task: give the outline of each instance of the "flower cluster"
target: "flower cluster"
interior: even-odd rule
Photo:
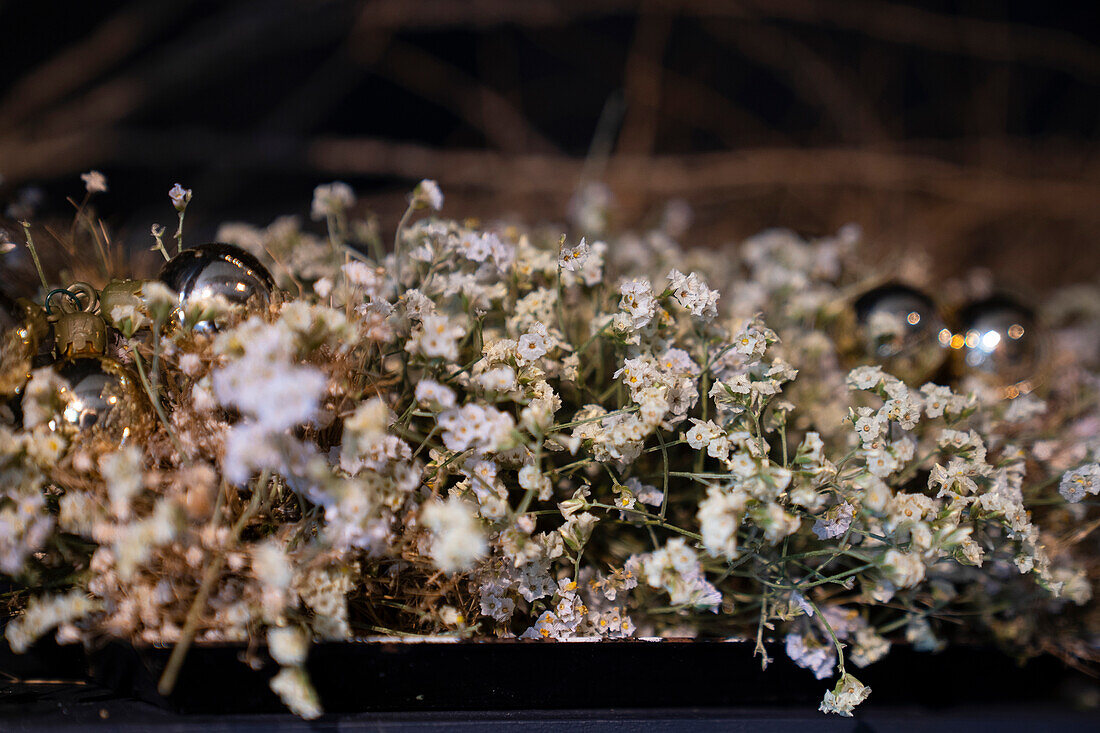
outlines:
[[[1100,292],[1049,312],[1058,376],[1028,395],[961,368],[917,375],[881,362],[849,338],[853,296],[875,279],[858,258],[858,229],[811,242],[785,231],[767,231],[720,256],[679,247],[684,211],[641,233],[609,231],[607,189],[588,187],[572,205],[578,230],[565,235],[500,222],[483,229],[438,217],[444,195],[427,180],[414,190],[390,248],[377,221],[354,219],[355,194],[341,182],[317,187],[311,213],[323,235],[288,217],[264,227],[225,224],[218,238],[244,248],[269,266],[278,286],[267,303],[200,299],[182,303],[162,286],[148,282],[137,302],[114,308],[113,359],[136,370],[156,426],[139,435],[59,428],[70,398],[52,367],[33,372],[0,429],[0,573],[18,589],[6,637],[17,652],[53,628],[62,642],[107,634],[146,643],[247,640],[262,630],[280,670],[270,685],[297,714],[314,718],[322,710],[304,668],[310,641],[379,633],[564,640],[686,636],[754,639],[764,662],[772,641],[819,679],[837,676],[820,709],[846,716],[871,693],[844,665],[870,666],[900,641],[930,652],[957,638],[991,638],[1022,654],[1049,648],[1088,657],[1080,640],[1096,633],[1090,584],[1099,560],[1091,534],[1100,486],[1100,364],[1070,314],[1090,304],[1100,312]],[[192,193],[177,185],[170,194],[182,225]],[[107,190],[95,171],[84,177],[88,192]],[[867,327],[875,334],[898,331],[880,317]]]

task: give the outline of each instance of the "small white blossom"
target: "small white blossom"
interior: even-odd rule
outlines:
[[[1063,475],[1059,487],[1060,494],[1070,503],[1080,502],[1087,495],[1097,495],[1100,490],[1100,464],[1092,463],[1067,472]]]
[[[563,246],[560,251],[558,261],[559,267],[564,270],[571,272],[576,272],[582,268],[587,260],[590,253],[590,248],[583,236],[576,247],[570,248]]]
[[[98,463],[100,471],[107,483],[109,493],[111,510],[115,516],[127,520],[130,516],[132,499],[142,487],[142,453],[133,445],[124,447],[117,452],[101,456]]]
[[[474,512],[467,502],[453,496],[444,501],[435,501],[424,506],[421,516],[423,523],[432,532],[431,555],[437,567],[446,572],[456,572],[468,569],[479,559],[484,556],[487,550],[487,543],[479,525]]]
[[[268,682],[271,688],[292,712],[307,720],[313,720],[321,716],[323,711],[320,705],[319,698],[304,669],[300,667],[284,667]]]
[[[454,361],[458,357],[457,344],[457,339],[464,334],[464,329],[450,321],[445,315],[424,315],[420,326],[406,345],[406,350],[412,353],[418,352],[429,358],[441,358],[447,361]]]
[[[854,509],[852,505],[846,502],[842,502],[829,510],[825,517],[816,520],[812,530],[819,539],[831,539],[843,536],[848,530],[851,525],[854,514]]]
[[[737,558],[737,533],[741,523],[748,497],[743,491],[737,490],[732,491],[713,486],[708,488],[706,499],[699,504],[698,517],[703,544],[709,555],[726,559],[731,561]]]
[[[85,185],[86,190],[89,194],[108,191],[107,180],[103,173],[96,170],[90,170],[80,176]]]
[[[282,666],[299,666],[305,663],[308,651],[309,641],[308,637],[298,627],[280,627],[269,630],[267,635],[269,650],[273,659]]]
[[[78,619],[99,608],[101,604],[90,598],[81,590],[73,590],[63,595],[35,597],[30,601],[22,614],[9,622],[5,628],[5,635],[13,651],[17,653],[23,653],[39,638],[50,629]]]
[[[415,188],[413,194],[413,205],[418,208],[430,208],[431,210],[438,211],[442,208],[444,199],[443,195],[436,181],[428,179],[424,179]]]
[[[821,712],[838,714],[847,717],[851,717],[854,708],[867,699],[871,692],[871,688],[865,686],[860,681],[850,674],[845,674],[832,691],[827,691],[819,708]]]
[[[899,588],[913,587],[925,577],[925,567],[923,562],[917,554],[909,552],[905,553],[891,549],[886,552],[883,562],[887,577]]]
[[[693,272],[686,276],[678,270],[673,269],[668,276],[673,296],[681,306],[688,310],[695,317],[705,321],[713,320],[717,315],[717,302],[719,298],[718,291],[709,289],[706,284],[698,274]]]
[[[430,379],[423,379],[418,382],[414,391],[415,400],[423,407],[437,411],[453,408],[456,403],[454,391],[448,387]]]
[[[356,204],[356,196],[350,186],[345,183],[338,181],[317,186],[314,190],[311,211],[311,219],[323,221],[330,217],[340,216]]]
[[[515,370],[508,366],[501,366],[489,370],[477,376],[477,382],[484,389],[490,392],[506,392],[513,389],[517,384]]]
[[[549,349],[548,332],[546,326],[536,321],[528,331],[519,338],[516,348],[517,359],[522,363],[530,363],[536,361],[547,353]]]
[[[315,416],[320,398],[327,389],[328,383],[324,374],[317,368],[270,361],[270,352],[257,347],[261,352],[247,351],[244,357],[213,373],[214,392],[221,404],[233,406],[252,416],[269,431],[280,431],[310,421]]]
[[[644,279],[635,279],[623,283],[620,287],[620,308],[630,317],[633,328],[638,329],[646,327],[655,315],[657,310],[657,302],[653,294],[651,282]]]
[[[835,647],[830,643],[826,644],[818,641],[813,636],[791,633],[785,637],[785,650],[789,658],[799,666],[811,670],[817,679],[824,679],[831,675],[836,663],[836,656]]]
[[[192,191],[189,189],[185,189],[177,182],[169,192],[169,196],[175,209],[181,212],[185,210],[190,202],[192,197]]]
[[[147,323],[147,319],[143,313],[132,305],[117,305],[112,308],[109,315],[111,322],[125,337],[129,338],[143,326]]]
[[[881,366],[864,366],[853,369],[848,376],[848,384],[855,389],[866,390],[872,389],[881,384],[885,377]]]

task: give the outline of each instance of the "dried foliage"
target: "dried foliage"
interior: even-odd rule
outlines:
[[[105,636],[177,646],[161,687],[167,690],[191,641],[265,642],[282,669],[271,685],[297,713],[311,718],[321,711],[302,667],[310,640],[403,634],[554,639],[654,636],[755,637],[766,665],[764,639],[783,635],[788,655],[820,677],[839,676],[821,709],[846,715],[871,692],[844,667],[871,665],[900,640],[929,651],[958,639],[996,640],[1018,655],[1052,651],[1083,664],[1096,659],[1097,612],[1089,580],[1098,571],[1096,496],[1100,486],[1096,341],[1100,291],[1067,291],[1042,310],[1042,367],[1022,380],[952,362],[971,336],[930,333],[915,344],[917,359],[881,357],[917,312],[856,321],[853,300],[885,279],[863,260],[858,228],[808,242],[788,231],[765,231],[724,256],[679,247],[688,212],[674,204],[645,232],[613,230],[609,191],[589,185],[571,203],[572,231],[439,219],[444,196],[432,180],[416,186],[389,248],[376,221],[353,218],[355,194],[340,182],[317,188],[311,211],[323,235],[284,217],[263,228],[228,223],[218,234],[266,262],[278,285],[270,297],[235,306],[221,294],[177,292],[146,281],[137,300],[102,313],[113,327],[108,359],[143,388],[120,402],[121,417],[80,429],[65,417],[75,406],[58,365],[33,369],[0,433],[0,571],[18,585],[6,600],[21,611],[5,630],[17,652],[56,627],[58,640],[92,642]],[[171,193],[179,224],[175,243],[154,227],[154,247],[167,255],[182,245],[190,192],[177,185]],[[5,340],[4,366],[26,374],[25,340]],[[82,206],[69,245],[104,232]],[[980,294],[980,280],[942,289],[945,298]],[[111,271],[109,246],[96,266]]]

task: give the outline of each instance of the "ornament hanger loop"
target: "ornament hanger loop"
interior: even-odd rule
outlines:
[[[53,290],[46,296],[45,303],[47,313],[52,315],[54,308],[52,304],[55,295],[64,294],[68,298],[55,306],[62,313],[86,312],[91,313],[95,311],[99,301],[98,291],[91,285],[85,282],[76,282],[65,288],[58,288]]]
[[[68,302],[71,306],[75,304],[75,307],[71,312],[59,304],[56,309],[62,313],[73,312],[83,310],[83,305],[77,295],[65,288],[57,288],[50,291],[45,298],[45,308],[48,315],[53,315],[54,309],[51,303],[56,295],[62,295],[67,296],[68,300],[61,303]]]
[[[99,294],[96,288],[87,282],[79,281],[71,284],[67,289],[69,292],[74,294],[80,303],[83,298],[82,310],[89,313],[94,312],[98,305],[99,301]]]

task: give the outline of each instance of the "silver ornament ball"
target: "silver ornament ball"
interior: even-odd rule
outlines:
[[[1007,296],[996,296],[967,305],[958,315],[959,328],[955,336],[955,345],[960,355],[964,372],[983,374],[1005,384],[1031,379],[1039,370],[1043,349],[1043,339],[1034,312],[1029,308]]]
[[[929,378],[945,362],[950,334],[933,301],[922,292],[902,284],[892,283],[872,289],[861,296],[854,303],[862,347],[867,358],[884,366],[887,370],[904,379],[917,381]]]
[[[135,375],[120,363],[108,357],[88,356],[64,360],[56,364],[54,368],[63,382],[62,396],[64,405],[51,427],[67,432],[85,434],[93,431],[110,436],[114,442],[123,443],[131,439],[140,439],[151,431],[153,418],[151,409]]]
[[[233,304],[243,304],[254,298],[265,304],[269,302],[275,286],[273,278],[261,262],[251,254],[236,245],[221,243],[209,243],[187,249],[165,263],[158,276],[159,280],[179,294],[181,304],[192,298],[201,298],[220,295]],[[208,322],[203,322],[195,325],[195,330],[204,331],[216,330],[215,324]]]

